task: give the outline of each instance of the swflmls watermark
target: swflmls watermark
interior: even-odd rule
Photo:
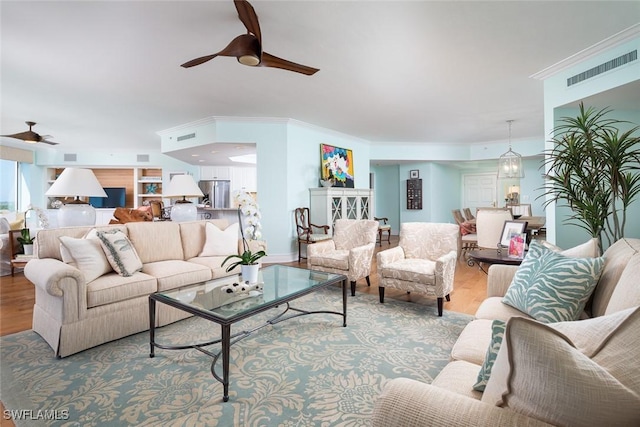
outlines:
[[[3,418],[7,420],[43,420],[52,421],[69,420],[69,409],[41,410],[33,410],[19,409],[17,410],[3,410]]]

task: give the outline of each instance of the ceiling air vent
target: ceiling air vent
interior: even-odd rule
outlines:
[[[147,154],[138,154],[137,157],[137,162],[149,162],[150,156]]]
[[[64,161],[67,162],[76,162],[77,160],[77,154],[73,153],[65,153],[64,156]]]
[[[637,60],[637,49],[602,64],[567,79],[567,87],[578,83],[603,73],[609,71],[633,61]]]
[[[177,140],[178,142],[186,140],[195,138],[196,134],[194,133],[189,133],[191,134],[182,135],[177,137]]]

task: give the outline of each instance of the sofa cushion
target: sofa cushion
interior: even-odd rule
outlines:
[[[65,236],[60,236],[61,252],[63,255],[63,262],[67,263],[80,270],[85,276],[86,282],[88,283],[113,270],[107,258],[100,242],[98,238],[83,238],[79,239]]]
[[[129,238],[133,244],[143,264],[159,261],[170,260],[184,260],[179,223],[168,221],[145,221],[141,222],[131,222],[126,224],[128,232]]]
[[[626,268],[631,257],[640,252],[640,239],[623,239],[617,241],[607,249],[603,255],[605,260],[605,265],[597,286],[594,292],[588,308],[592,317],[601,316],[605,314],[611,297],[623,272]]]
[[[157,280],[157,291],[164,291],[188,285],[204,282],[210,280],[212,276],[211,270],[204,266],[189,262],[178,260],[170,260],[143,264],[142,272],[156,278]]]
[[[130,276],[126,277],[114,273],[104,275],[87,284],[87,308],[92,308],[127,300],[137,297],[149,295],[157,290],[157,282],[155,278],[140,272],[136,272]]]
[[[529,315],[513,307],[502,302],[503,297],[496,297],[488,297],[482,302],[475,313],[475,317],[478,319],[484,319],[493,320],[497,319],[506,321],[512,317],[523,317],[532,318]]]
[[[240,274],[240,270],[241,270],[239,266],[235,268],[229,272],[226,272],[226,266],[222,267],[222,263],[226,257],[220,256],[218,257],[196,257],[188,259],[187,261],[193,263],[205,266],[211,270],[212,277],[213,279],[230,275],[231,274]]]
[[[639,284],[640,264],[640,253],[636,253],[629,261],[625,269],[622,273],[615,288],[612,293],[605,311],[605,315],[614,313],[622,310],[640,305],[640,288]]]
[[[128,277],[132,275],[136,272],[142,270],[142,263],[136,251],[131,242],[124,233],[118,230],[112,230],[110,231],[99,231],[97,235],[107,258],[113,269],[122,276]]]
[[[477,382],[473,385],[473,389],[477,391],[484,391],[491,374],[491,371],[502,343],[506,326],[506,322],[499,320],[494,320],[491,325],[491,340],[486,352],[485,358],[477,377]]]
[[[528,253],[517,271],[515,276],[504,297],[503,302],[520,310],[545,323],[570,320],[574,320],[578,318],[597,283],[604,264],[604,258],[569,258],[547,248],[537,241],[532,241]]]
[[[481,366],[465,361],[454,361],[447,364],[431,383],[432,385],[478,400],[482,398],[482,393],[473,389],[472,386],[476,382],[478,371]]]
[[[493,368],[491,377],[482,398],[483,402],[511,409],[554,425],[600,426],[605,425],[640,425],[640,357],[638,353],[640,348],[640,306],[611,315],[551,326],[523,318],[513,318],[508,322],[504,340]]]
[[[198,256],[202,250],[206,239],[206,234],[205,230],[206,224],[211,223],[223,230],[228,227],[229,223],[226,219],[203,220],[183,222],[179,223],[181,239],[183,248],[184,259],[187,260]]]
[[[427,259],[411,258],[405,258],[386,265],[385,267],[380,269],[380,275],[384,277],[397,279],[405,281],[415,282],[427,284],[431,284],[435,283],[435,274],[436,262]]]
[[[454,345],[451,352],[451,360],[462,360],[479,365],[483,364],[487,352],[487,348],[491,341],[491,326],[493,321],[488,319],[475,319],[467,324],[459,336]]]
[[[238,249],[239,229],[239,223],[232,224],[223,230],[211,223],[207,223],[205,227],[205,243],[199,256],[226,256],[236,254]]]

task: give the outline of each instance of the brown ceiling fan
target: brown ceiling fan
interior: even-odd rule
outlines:
[[[196,58],[181,65],[182,67],[187,68],[202,64],[218,56],[223,56],[236,57],[239,63],[250,66],[270,67],[283,69],[309,75],[316,73],[319,69],[306,66],[279,58],[267,53],[262,50],[262,46],[261,33],[258,18],[253,7],[245,0],[233,0],[238,13],[239,18],[245,26],[248,32],[235,38],[222,50],[214,54]]]
[[[31,121],[24,122],[29,126],[29,130],[27,131],[9,135],[0,135],[0,136],[4,137],[8,137],[18,139],[28,143],[40,143],[40,142],[51,145],[58,145],[58,143],[49,140],[47,139],[52,137],[48,135],[42,136],[32,131],[32,127],[36,125],[36,123]]]

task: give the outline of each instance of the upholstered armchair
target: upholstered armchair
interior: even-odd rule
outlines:
[[[351,296],[355,295],[356,281],[362,278],[366,279],[367,283],[370,287],[370,271],[378,233],[378,222],[373,220],[358,220],[340,219],[335,222],[333,235],[332,239],[318,242],[307,247],[307,267],[311,270],[315,270],[346,275],[351,284]]]
[[[459,227],[455,224],[410,222],[401,224],[399,240],[399,246],[382,251],[377,254],[377,269],[379,280],[379,290],[380,302],[384,303],[385,287],[435,296],[437,300],[438,316],[442,316],[443,310],[443,299],[449,300],[453,287],[459,238]]]

